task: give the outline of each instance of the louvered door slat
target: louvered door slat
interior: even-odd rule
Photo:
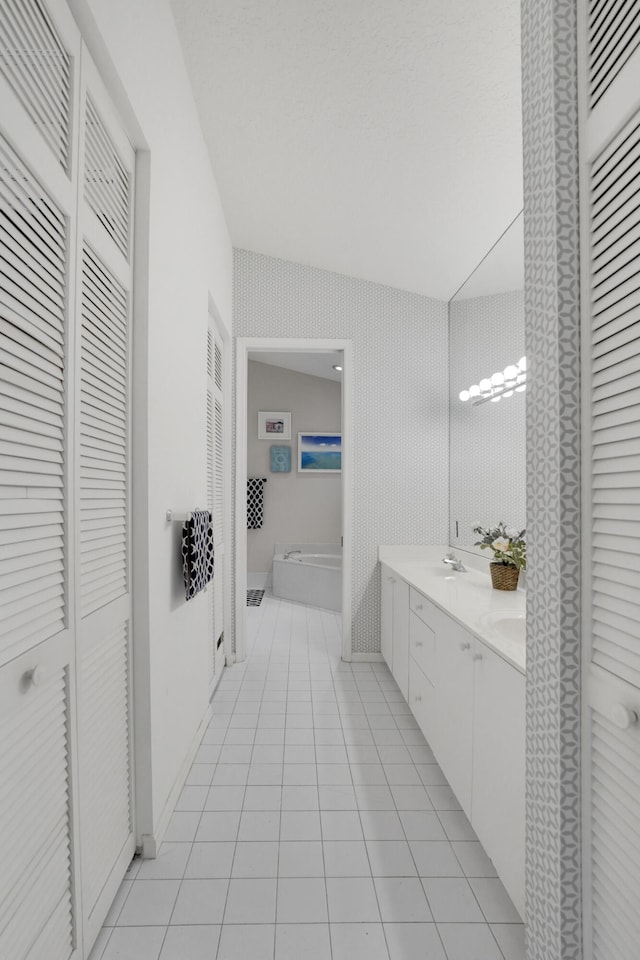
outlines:
[[[126,406],[127,364],[126,353],[120,346],[115,351],[113,338],[100,338],[99,331],[110,327],[112,315],[126,328],[126,316],[118,316],[113,304],[101,314],[100,323],[96,323],[94,304],[88,313],[84,293],[90,277],[94,286],[100,284],[112,289],[117,283],[106,267],[90,249],[86,247],[84,265],[81,377],[82,383],[80,414],[81,448],[80,467],[81,499],[110,499],[119,504],[124,516],[127,493],[127,439]],[[83,512],[80,523],[81,563],[81,615],[86,616],[118,595],[117,591],[126,592],[126,528],[107,518],[101,521],[89,521]],[[104,582],[104,595],[85,564],[106,557],[119,568],[119,574]],[[120,408],[104,404],[99,408],[95,394],[100,392],[95,380],[87,381],[87,370],[99,370],[101,379],[98,383],[110,385],[109,397],[115,395],[120,399]],[[122,291],[115,304],[127,304],[127,297]],[[84,389],[87,382],[91,392]]]
[[[97,109],[91,98],[87,96],[85,124],[85,154],[84,191],[85,199],[117,246],[124,257],[128,259],[129,248],[130,194],[131,196],[130,174],[119,156],[114,144],[106,129]]]
[[[52,960],[67,960],[71,952],[71,934],[70,800],[68,790],[69,764],[69,739],[67,723],[67,688],[66,671],[58,669],[44,686],[25,695],[21,704],[4,717],[0,724],[0,767],[4,772],[0,802],[0,847],[3,851],[3,868],[0,874],[0,956],[20,960],[46,948]],[[54,916],[58,933],[55,946],[48,937]]]
[[[126,843],[131,831],[130,792],[128,675],[128,644],[126,627],[122,626],[85,649],[82,659],[81,714],[86,745],[91,745],[90,753],[85,753],[82,780],[83,814],[88,823],[102,823],[106,829],[83,831],[84,840],[82,856],[84,880],[89,904],[93,904],[99,896],[107,869],[122,846]]]
[[[71,118],[71,59],[52,21],[43,5],[37,0],[6,0],[0,23],[0,71],[4,74],[30,117],[65,170],[70,167],[69,140]]]
[[[616,78],[634,52],[640,42],[640,12],[634,0],[614,0],[606,5],[590,3],[589,8],[591,14],[588,32],[588,74],[589,104],[592,109],[614,82]]]
[[[0,400],[0,524],[9,504],[13,513],[19,509],[23,526],[21,539],[6,536],[0,546],[0,594],[3,599],[0,616],[0,655],[31,638],[35,642],[52,635],[63,628],[65,600],[63,568],[55,566],[56,585],[34,578],[30,607],[24,611],[22,598],[30,567],[36,568],[47,557],[64,560],[64,468],[62,450],[64,435],[64,359],[62,351],[65,335],[66,240],[63,215],[12,148],[2,140],[0,178],[22,209],[34,211],[21,217],[29,223],[29,231],[21,235],[19,244],[13,243],[5,259],[20,273],[18,256],[26,258],[20,278],[22,305],[19,319],[12,312],[12,285],[5,274],[0,293],[0,354],[2,358]],[[31,267],[44,258],[56,301],[41,296],[41,280]],[[48,517],[37,516],[38,489],[54,493],[47,507]],[[6,251],[9,244],[10,224],[4,221],[0,234],[0,246]],[[47,209],[46,228],[39,211]],[[51,254],[53,240],[58,242],[55,255]],[[1,309],[9,297],[9,311]],[[49,227],[52,222],[58,226],[52,234]],[[18,584],[21,588],[17,595],[12,592]]]

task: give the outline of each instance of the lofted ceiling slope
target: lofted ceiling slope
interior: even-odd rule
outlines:
[[[522,189],[519,0],[171,0],[202,124],[234,246],[444,299],[452,295],[522,207]]]

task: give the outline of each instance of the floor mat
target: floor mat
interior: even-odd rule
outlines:
[[[260,606],[265,590],[249,589],[247,591],[247,606]]]

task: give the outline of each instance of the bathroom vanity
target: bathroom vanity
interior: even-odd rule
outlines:
[[[487,566],[467,566],[467,572],[455,572],[442,563],[447,547],[382,546],[378,548],[381,571],[381,651],[447,779],[519,913],[524,917],[525,791],[525,592],[492,590]]]

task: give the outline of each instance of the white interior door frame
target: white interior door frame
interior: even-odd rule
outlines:
[[[343,548],[342,589],[342,658],[350,662],[352,655],[352,529],[353,507],[352,501],[353,437],[353,345],[351,340],[334,339],[254,338],[237,337],[236,342],[236,402],[235,425],[236,449],[235,484],[236,495],[235,514],[235,659],[243,661],[246,657],[247,505],[246,494],[247,460],[248,358],[251,351],[301,353],[342,351],[344,359],[342,381],[342,424],[343,444],[341,481]]]

